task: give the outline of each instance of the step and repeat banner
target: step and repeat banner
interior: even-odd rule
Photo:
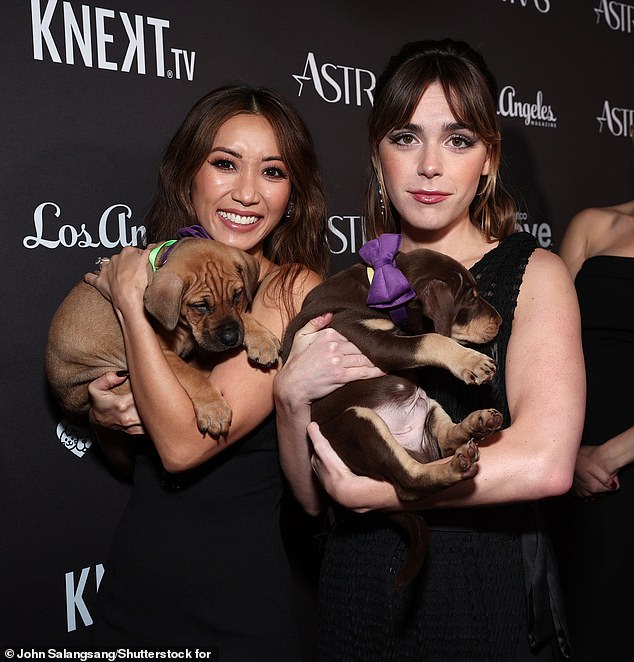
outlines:
[[[503,129],[503,178],[519,200],[518,224],[535,235],[542,246],[556,251],[567,221],[581,208],[631,200],[634,188],[634,151],[628,128],[634,121],[634,0],[466,0],[377,2],[366,0],[280,0],[270,3],[241,0],[98,0],[1,0],[0,7],[0,210],[2,226],[0,285],[2,307],[0,489],[0,622],[0,647],[82,647],[88,644],[93,607],[110,541],[129,489],[110,472],[88,430],[69,424],[50,400],[43,370],[45,340],[53,312],[72,284],[94,267],[95,258],[143,241],[143,218],[152,194],[158,160],[165,145],[194,101],[216,85],[240,81],[274,88],[297,106],[313,133],[329,194],[329,239],[334,271],[353,263],[364,239],[360,206],[367,168],[366,123],[376,78],[391,55],[406,41],[450,36],[468,41],[485,55],[499,82],[499,113]]]

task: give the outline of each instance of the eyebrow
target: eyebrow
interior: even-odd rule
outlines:
[[[443,123],[443,130],[446,132],[450,132],[460,130],[470,130],[467,126],[462,123],[458,122],[451,122],[447,123]],[[413,123],[409,123],[402,128],[413,132],[422,133],[423,130],[421,125]]]
[[[213,147],[210,153],[219,152],[225,153],[241,160],[242,154],[230,148],[221,146]],[[277,161],[283,161],[283,157],[276,155],[273,155],[262,158],[262,162]]]

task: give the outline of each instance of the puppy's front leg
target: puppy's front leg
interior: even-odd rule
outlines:
[[[277,364],[279,359],[280,343],[279,339],[267,328],[260,323],[249,313],[243,313],[242,318],[244,329],[244,342],[249,360],[263,367],[271,367]]]
[[[196,415],[197,425],[201,433],[206,433],[215,438],[228,435],[232,417],[232,410],[220,393],[215,390],[203,372],[185,361],[172,351],[164,347],[164,352],[169,365],[192,401]]]

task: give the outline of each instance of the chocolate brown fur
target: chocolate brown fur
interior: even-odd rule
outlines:
[[[390,375],[350,383],[312,404],[312,416],[337,453],[354,473],[392,482],[401,501],[415,500],[475,476],[479,455],[476,440],[485,438],[502,426],[502,415],[494,409],[477,410],[455,424],[438,403],[430,399],[419,443],[406,449],[399,443],[379,412],[398,408],[415,397],[417,387],[412,369],[427,366],[442,367],[467,384],[479,385],[491,381],[497,368],[491,358],[459,343],[485,343],[494,338],[502,321],[497,311],[479,296],[473,275],[455,260],[435,251],[420,249],[396,255],[396,263],[409,281],[417,296],[407,304],[408,323],[402,330],[392,322],[388,313],[368,307],[366,303],[369,287],[366,267],[358,264],[336,274],[312,290],[306,298],[300,312],[286,331],[281,356],[287,357],[295,333],[311,319],[327,312],[333,312],[331,326],[352,342],[376,365]],[[394,515],[409,531],[412,552],[396,582],[402,585],[416,575],[424,558],[427,533],[422,517],[412,511]],[[428,464],[443,457],[452,457],[448,462]]]

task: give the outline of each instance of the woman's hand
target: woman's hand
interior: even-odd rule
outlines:
[[[582,445],[579,450],[576,461],[572,492],[575,496],[584,497],[592,497],[619,489],[619,481],[616,473],[610,473],[603,462],[602,451],[602,446]]]
[[[289,357],[275,377],[274,390],[280,457],[283,470],[295,495],[306,511],[312,514],[318,514],[322,506],[322,495],[311,470],[311,458],[313,451],[307,435],[307,427],[311,419],[311,402],[329,394],[344,384],[354,380],[381,376],[383,372],[375,366],[350,342],[332,328],[324,328],[333,318],[329,312],[310,321],[296,333]]]
[[[89,384],[88,388],[91,400],[91,407],[89,416],[91,424],[113,430],[123,431],[130,435],[142,435],[146,433],[136,408],[132,393],[118,394],[113,391],[114,388],[124,383],[128,378],[127,374],[109,372]]]
[[[402,507],[391,484],[385,481],[381,481],[353,473],[336,453],[328,441],[321,433],[318,425],[313,421],[306,427],[314,449],[314,454],[311,459],[311,465],[316,476],[330,497],[343,506],[360,513],[372,510],[395,509]]]
[[[93,286],[107,299],[112,302],[115,310],[123,311],[130,306],[137,310],[143,306],[143,296],[149,282],[151,268],[148,258],[150,249],[143,250],[135,247],[126,247],[119,253],[105,259],[97,273],[89,272],[84,277],[85,282]]]
[[[382,376],[384,373],[378,368],[352,343],[332,328],[324,328],[332,320],[332,313],[327,313],[310,321],[296,333],[290,354],[282,369],[276,377],[276,393],[283,397],[292,397],[295,401],[308,404],[327,395],[343,385],[352,381]]]

